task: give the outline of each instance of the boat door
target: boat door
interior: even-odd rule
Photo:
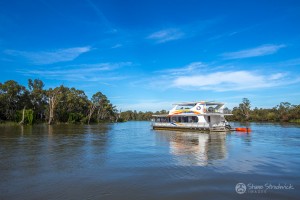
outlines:
[[[211,120],[211,116],[207,116],[207,121],[209,125],[209,127],[212,127]]]

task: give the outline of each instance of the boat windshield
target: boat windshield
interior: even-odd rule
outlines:
[[[178,105],[176,108],[176,110],[188,110],[194,107],[194,105]]]

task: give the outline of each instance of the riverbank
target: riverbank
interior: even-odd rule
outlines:
[[[294,124],[299,125],[300,123],[300,119],[296,120],[292,120],[288,122],[274,121],[229,121],[229,123],[238,123],[242,124],[246,126],[251,123],[258,123],[265,124],[263,123],[275,124],[279,124],[283,125]],[[128,121],[123,121],[113,122],[105,121],[97,123],[92,123],[88,124],[84,123],[76,123],[60,122],[52,124],[53,125],[93,125],[102,124],[113,123],[117,123],[136,122],[141,122],[145,121],[152,122],[149,120],[130,120]],[[43,122],[33,123],[32,125],[26,124],[19,124],[18,122],[6,121],[1,121],[0,123],[0,127],[11,126],[25,126],[40,125],[44,125],[42,124],[48,125],[48,123],[47,122]]]
[[[1,121],[0,124],[0,126],[28,126],[45,124],[46,125],[50,125],[46,122],[38,122],[31,124],[33,125],[27,124],[21,124],[17,122],[9,121]],[[73,123],[63,122],[59,122],[51,124],[52,125],[93,125],[109,123],[114,123],[116,122],[103,121],[98,123],[94,122],[89,124],[85,123]]]

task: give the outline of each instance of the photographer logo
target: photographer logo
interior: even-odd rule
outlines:
[[[245,184],[243,183],[238,183],[235,188],[236,192],[239,194],[243,194],[246,192],[246,188],[247,189]]]

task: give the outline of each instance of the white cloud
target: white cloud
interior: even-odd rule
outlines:
[[[255,48],[249,49],[233,52],[223,53],[222,55],[224,59],[234,59],[245,58],[262,56],[267,55],[273,54],[277,52],[280,49],[286,46],[284,45],[279,45],[267,44]]]
[[[114,49],[122,47],[123,45],[118,43],[118,44],[113,45],[111,48],[112,49]]]
[[[272,74],[269,78],[269,80],[277,80],[282,78],[286,75],[283,73],[275,73],[277,74]]]
[[[273,66],[282,67],[289,67],[300,66],[300,58],[294,58],[296,59],[292,59],[284,61],[278,63],[274,63],[270,64]]]
[[[182,74],[193,73],[197,71],[202,70],[207,66],[201,62],[193,62],[186,66],[181,68],[176,68],[168,69],[159,71],[157,72],[163,73],[167,73],[173,75],[178,75]]]
[[[285,86],[295,84],[300,82],[300,77],[287,72],[266,72],[259,70],[234,70],[235,67],[221,66],[217,66],[206,64],[199,62],[194,62],[181,68],[175,68],[161,71],[157,71],[153,77],[147,78],[136,82],[134,85],[144,85],[147,87],[154,88],[157,90],[163,90],[175,88],[175,89],[192,90],[198,91],[203,90],[208,90],[220,92],[228,91],[249,90]]]
[[[184,35],[184,34],[181,30],[177,29],[167,29],[163,30],[156,32],[153,33],[146,38],[154,40],[158,43],[162,43],[170,41],[175,40],[181,39]]]
[[[225,91],[230,91],[250,89],[255,89],[272,87],[294,83],[294,82],[300,80],[288,81],[284,79],[286,75],[282,73],[270,74],[266,75],[251,71],[225,71],[223,72],[217,72],[203,75],[185,76],[181,76],[174,78],[172,86],[178,88],[194,90],[202,90]]]
[[[112,73],[112,71],[125,66],[129,66],[133,64],[130,62],[120,62],[118,63],[108,63],[90,64],[72,65],[59,68],[55,68],[47,70],[20,70],[19,72],[25,75],[32,76],[34,75],[37,76],[43,77],[47,79],[65,80],[70,81],[79,81],[79,80],[83,81],[96,82],[106,80],[118,80],[126,78],[125,76],[115,75],[117,74]]]
[[[163,29],[152,33],[147,36],[146,39],[152,40],[157,43],[163,43],[176,40],[189,38],[205,34],[207,33],[206,29],[211,26],[216,24],[220,22],[222,19],[218,17],[219,18],[215,18],[204,20],[195,21],[191,23],[186,24],[179,27],[173,28]]]
[[[33,64],[40,65],[57,63],[58,62],[71,61],[78,57],[80,55],[91,50],[91,47],[85,46],[87,47],[79,47],[60,49],[48,51],[34,52],[25,51],[11,50],[6,50],[5,53],[9,55],[22,57],[28,60]]]

